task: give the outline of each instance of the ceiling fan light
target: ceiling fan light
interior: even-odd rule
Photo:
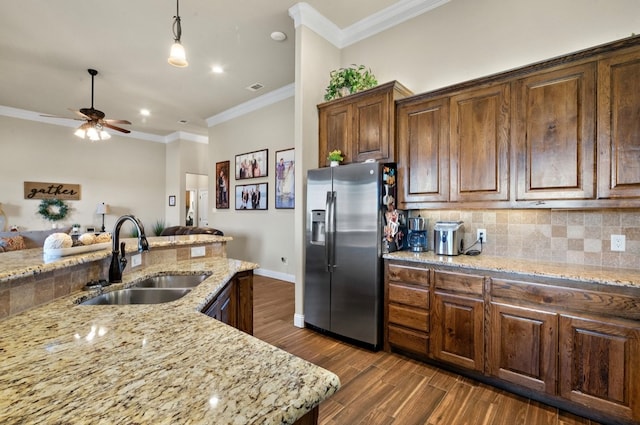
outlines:
[[[170,55],[168,59],[168,63],[174,66],[179,67],[184,67],[188,66],[188,62],[187,62],[184,48],[177,39],[174,44],[171,46]]]
[[[102,130],[99,132],[99,136],[101,140],[107,140],[111,138],[110,134],[104,130]]]
[[[95,141],[100,140],[100,137],[98,132],[95,127],[92,126],[87,130],[86,135],[91,141]]]
[[[80,138],[84,139],[86,134],[86,131],[81,127],[74,132],[74,135]]]

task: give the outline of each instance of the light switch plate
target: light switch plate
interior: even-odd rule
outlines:
[[[203,246],[198,246],[196,247],[191,247],[191,257],[201,257],[205,255],[205,247]]]
[[[136,254],[131,256],[131,264],[132,268],[136,267],[141,265],[142,261],[141,256],[141,254]]]

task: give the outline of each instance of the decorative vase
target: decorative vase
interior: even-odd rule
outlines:
[[[330,165],[331,167],[335,167],[339,166],[340,162],[339,164],[339,161],[332,161],[334,160],[330,161]]]
[[[351,94],[351,88],[346,86],[339,88],[338,91],[338,95],[339,97],[343,97],[347,96]]]

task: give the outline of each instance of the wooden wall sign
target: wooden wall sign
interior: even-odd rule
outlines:
[[[54,198],[64,200],[80,200],[81,192],[79,184],[54,183],[46,182],[24,182],[24,199],[52,199]]]

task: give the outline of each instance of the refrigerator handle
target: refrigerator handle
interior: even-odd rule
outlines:
[[[335,192],[328,190],[326,198],[325,232],[325,256],[327,263],[327,269],[330,273],[335,265]]]

